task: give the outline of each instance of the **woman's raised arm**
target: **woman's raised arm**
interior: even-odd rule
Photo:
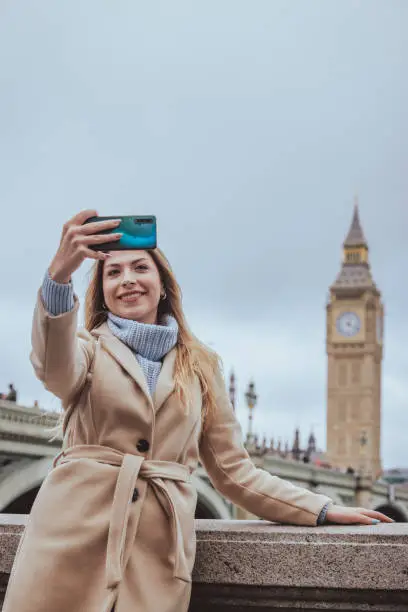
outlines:
[[[43,382],[45,387],[61,399],[64,406],[69,404],[71,399],[84,382],[93,354],[93,339],[90,333],[85,330],[77,332],[77,315],[79,303],[73,291],[71,276],[86,258],[103,260],[110,256],[106,253],[96,252],[88,247],[92,244],[99,244],[120,238],[120,233],[104,235],[95,233],[102,230],[114,228],[119,224],[119,220],[100,221],[83,225],[88,218],[97,214],[95,210],[86,210],[74,216],[63,228],[60,244],[48,270],[37,298],[32,327],[32,350],[30,358],[37,377]]]

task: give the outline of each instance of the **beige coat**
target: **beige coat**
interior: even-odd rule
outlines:
[[[194,518],[197,496],[190,477],[201,460],[216,490],[236,504],[266,520],[303,525],[315,525],[318,514],[329,498],[292,485],[254,466],[242,443],[242,433],[230,404],[221,373],[216,375],[218,401],[216,417],[205,435],[201,433],[201,394],[198,380],[194,381],[193,400],[189,414],[185,415],[174,394],[173,371],[176,349],[166,354],[153,398],[149,394],[144,374],[130,349],[111,333],[106,323],[91,333],[77,330],[78,299],[73,311],[55,317],[47,314],[38,296],[33,323],[31,360],[37,375],[48,389],[62,400],[65,411],[64,449],[56,459],[37,496],[14,563],[3,612],[109,612],[115,603],[117,612],[186,612],[189,604],[195,549]]]

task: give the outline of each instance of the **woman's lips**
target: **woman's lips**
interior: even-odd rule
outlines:
[[[128,303],[136,301],[146,293],[138,292],[133,292],[125,295],[122,295],[119,299],[124,302]]]

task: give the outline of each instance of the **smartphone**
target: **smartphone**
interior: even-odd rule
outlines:
[[[137,215],[123,216],[118,215],[114,216],[93,216],[84,222],[88,223],[113,219],[121,219],[120,223],[116,228],[101,231],[96,233],[105,234],[121,232],[123,234],[119,240],[97,245],[90,245],[89,248],[96,251],[103,251],[137,249],[142,250],[153,249],[157,247],[157,225],[155,216],[135,216]]]

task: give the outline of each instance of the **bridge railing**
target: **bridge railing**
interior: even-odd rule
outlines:
[[[329,526],[314,528],[276,525],[262,521],[239,521],[197,520],[196,524],[197,540],[197,554],[193,577],[193,586],[190,612],[250,612],[257,609],[265,611],[322,610],[386,612],[406,612],[408,608],[408,523],[381,524],[373,526]],[[26,515],[0,515],[0,599],[4,597],[16,549],[27,519]]]

